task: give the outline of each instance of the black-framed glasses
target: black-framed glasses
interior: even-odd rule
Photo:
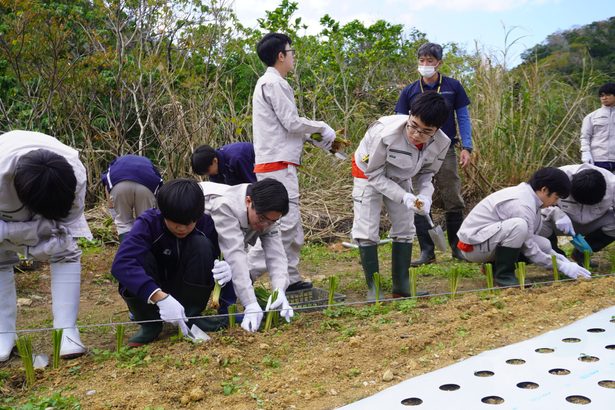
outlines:
[[[421,136],[426,137],[430,137],[434,136],[438,129],[434,130],[435,131],[429,130],[425,130],[420,128],[412,122],[407,122],[406,124],[406,128],[407,130],[411,130],[415,133],[420,135]]]
[[[286,56],[286,53],[291,52],[293,56],[296,54],[296,53],[295,49],[287,49],[283,51]]]
[[[274,220],[269,218],[263,214],[258,214],[257,212],[257,220],[258,224],[265,226],[267,226],[278,225],[280,221],[281,217],[277,219]]]

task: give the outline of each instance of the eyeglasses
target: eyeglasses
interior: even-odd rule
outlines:
[[[407,122],[406,125],[406,129],[415,133],[423,137],[430,137],[434,136],[437,131],[437,129],[434,131],[429,130],[425,130],[420,128],[412,122]]]
[[[281,217],[275,220],[273,220],[269,218],[263,214],[256,214],[257,216],[257,221],[259,225],[266,226],[279,225]]]
[[[293,56],[297,53],[296,52],[294,49],[287,49],[283,51],[286,56],[286,53],[291,52]]]

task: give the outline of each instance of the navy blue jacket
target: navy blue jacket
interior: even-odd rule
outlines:
[[[218,175],[214,176],[210,176],[209,181],[229,185],[236,185],[244,183],[253,183],[257,181],[254,171],[255,155],[253,143],[243,142],[238,142],[225,145],[216,150],[218,161]]]
[[[155,194],[157,190],[162,184],[163,181],[159,172],[149,159],[145,157],[136,155],[125,155],[119,157],[112,161],[106,172],[102,174],[101,179],[107,190],[110,192],[113,186],[123,181],[132,181],[140,184],[146,187]]]
[[[213,245],[212,255],[220,256],[218,237],[212,217],[204,214],[197,222],[195,229],[185,238],[181,239],[172,234],[166,227],[163,217],[158,209],[149,209],[139,216],[135,221],[134,225],[129,234],[121,243],[112,265],[111,273],[120,282],[120,292],[126,289],[131,293],[146,301],[156,289],[161,287],[146,272],[144,268],[144,261],[148,253],[153,253],[158,263],[162,264],[161,269],[168,274],[173,274],[181,256],[181,241],[193,235],[205,235]]]
[[[426,85],[423,81],[423,92],[421,89],[422,78],[403,88],[394,111],[398,114],[409,115],[411,101],[418,95],[427,90],[434,91],[438,91],[438,85],[440,85],[439,93],[445,98],[450,110],[449,116],[441,129],[455,144],[457,132],[455,121],[455,110],[469,105],[470,101],[463,87],[459,81],[447,76],[440,74],[441,84],[436,83],[431,85]]]

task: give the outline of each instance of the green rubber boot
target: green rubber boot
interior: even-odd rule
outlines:
[[[501,287],[514,286],[518,286],[519,283],[515,275],[515,263],[517,262],[520,252],[520,248],[511,248],[502,246],[498,246],[495,251],[494,274],[494,281],[496,285]]]
[[[376,296],[376,291],[373,278],[374,273],[379,273],[378,250],[377,245],[370,245],[368,246],[360,246],[359,249],[361,261],[368,289],[367,300],[374,301]]]
[[[122,296],[134,318],[135,321],[160,320],[159,312],[155,305],[150,305],[136,297],[129,297],[121,295]],[[161,332],[163,328],[162,322],[154,322],[150,323],[143,323],[139,324],[140,328],[136,334],[128,340],[128,346],[133,347],[139,347],[152,342],[156,339]]]
[[[403,297],[410,297],[410,287],[409,270],[411,263],[412,243],[393,242],[392,247],[392,295],[394,298]]]

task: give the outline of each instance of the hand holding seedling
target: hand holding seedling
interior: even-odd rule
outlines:
[[[281,289],[277,289],[277,298],[272,302],[272,294],[269,298],[265,311],[267,312],[271,310],[274,310],[281,307],[280,315],[285,318],[286,322],[290,322],[290,319],[294,316],[294,312],[287,299],[284,293]]]

